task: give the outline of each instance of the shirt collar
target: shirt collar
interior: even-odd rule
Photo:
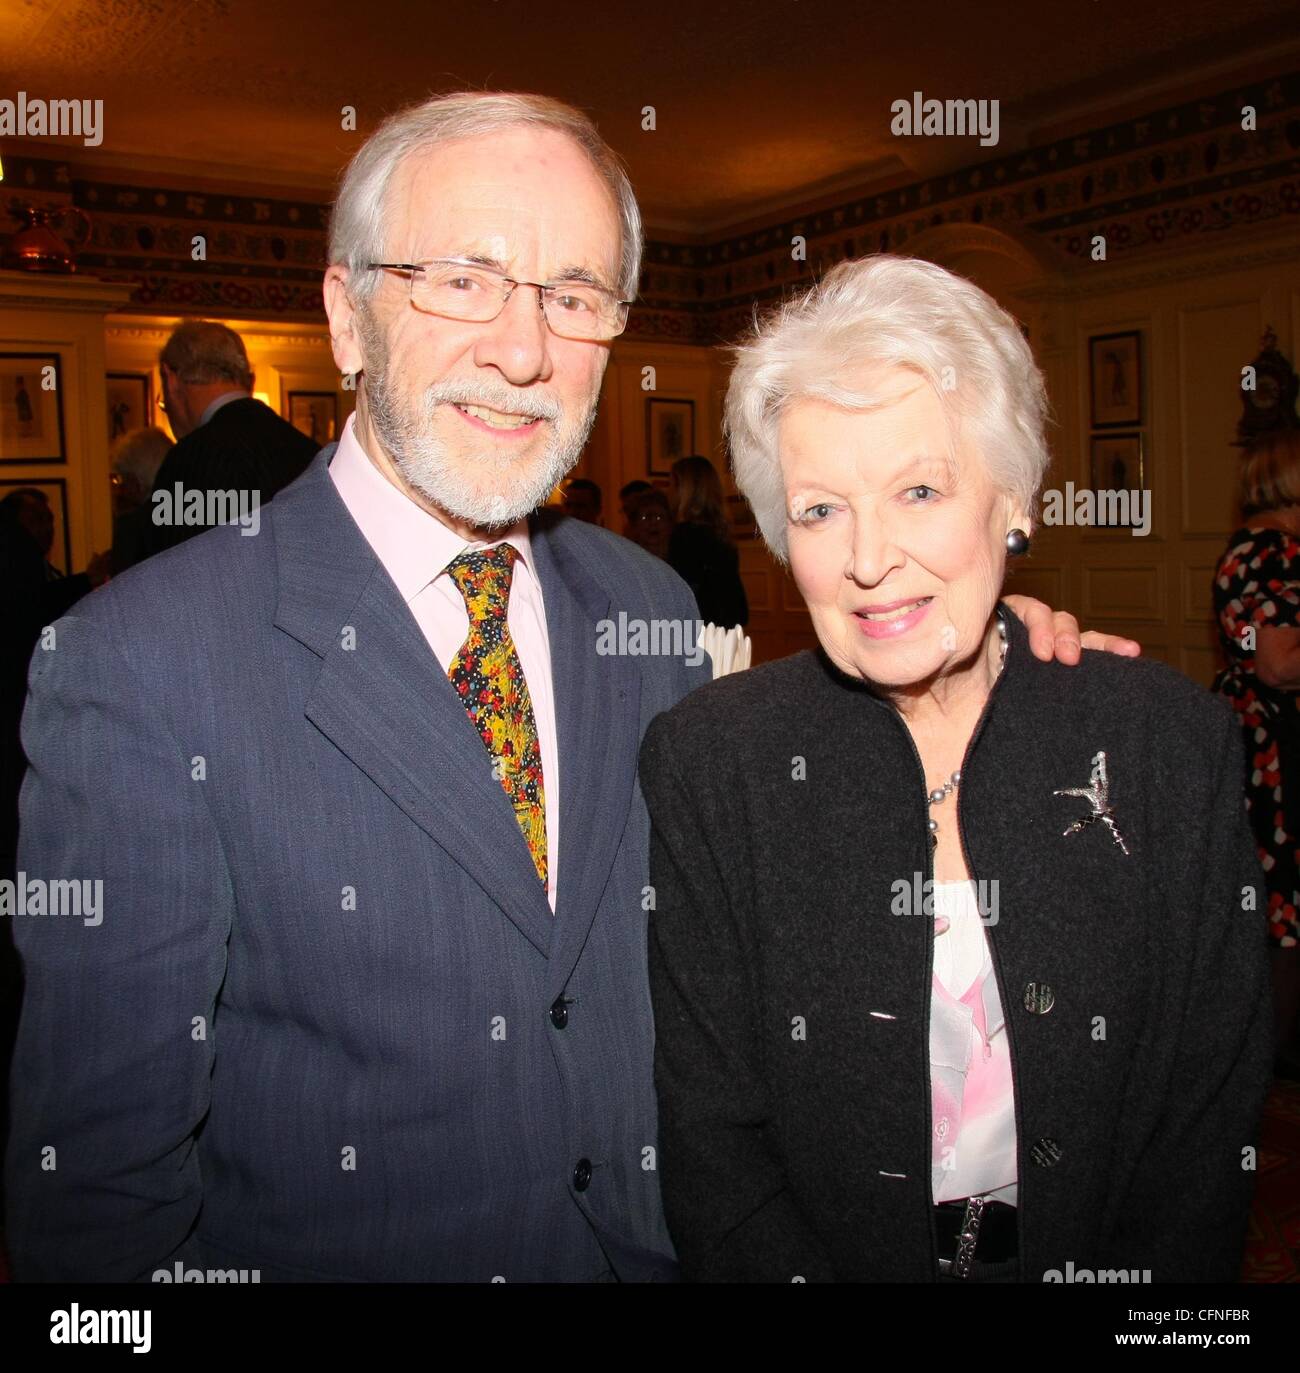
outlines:
[[[209,403],[201,415],[197,428],[207,423],[219,409],[236,400],[249,399],[249,393],[241,390],[235,389],[222,394]]]
[[[355,433],[355,414],[347,419],[328,470],[346,506],[402,596],[408,603],[443,572],[451,560],[463,551],[485,549],[507,541],[519,552],[521,564],[533,575],[530,540],[526,518],[486,540],[467,541],[390,482],[367,455]]]

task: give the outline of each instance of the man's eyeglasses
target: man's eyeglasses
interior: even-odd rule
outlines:
[[[458,321],[487,322],[497,318],[518,286],[531,286],[539,291],[539,305],[552,332],[561,337],[594,341],[610,340],[625,331],[629,301],[620,301],[613,292],[597,284],[581,282],[538,283],[513,280],[496,269],[459,259],[440,259],[420,264],[368,263],[368,269],[402,272],[409,276],[411,304],[422,311]]]

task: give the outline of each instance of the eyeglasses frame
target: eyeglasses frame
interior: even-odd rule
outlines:
[[[416,274],[436,265],[460,266],[487,273],[500,279],[502,287],[508,287],[495,314],[484,320],[460,320],[457,316],[437,315],[441,318],[456,319],[460,322],[475,323],[488,323],[498,318],[519,286],[529,286],[538,290],[538,305],[548,328],[559,337],[574,338],[557,332],[544,308],[548,293],[553,293],[566,285],[582,285],[598,291],[611,299],[616,306],[628,309],[635,301],[619,299],[612,289],[595,282],[578,281],[541,283],[511,278],[498,269],[476,261],[460,258],[438,258],[422,263],[390,263],[374,262],[366,264],[366,270],[388,270],[408,272],[413,289]],[[617,333],[604,338],[585,339],[580,337],[573,341],[605,342],[620,336],[626,329],[627,319],[625,314],[622,326]]]

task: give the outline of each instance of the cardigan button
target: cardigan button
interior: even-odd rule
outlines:
[[[1032,1014],[1042,1015],[1048,1013],[1053,1007],[1055,998],[1053,990],[1047,983],[1031,981],[1025,986],[1023,1001],[1026,1011]]]
[[[1040,1167],[1049,1168],[1055,1166],[1062,1156],[1062,1150],[1056,1141],[1050,1138],[1044,1137],[1036,1141],[1031,1147],[1030,1154],[1032,1161]]]
[[[590,1184],[592,1177],[592,1166],[590,1161],[584,1157],[579,1160],[575,1166],[573,1176],[573,1185],[576,1191],[584,1192]]]

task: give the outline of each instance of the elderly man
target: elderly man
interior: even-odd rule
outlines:
[[[607,657],[595,651],[602,620],[696,620],[693,597],[670,569],[623,539],[583,522],[535,512],[581,455],[610,351],[638,282],[641,222],[627,178],[586,117],[548,98],[477,93],[436,99],[391,118],[355,156],[335,208],[324,293],[337,365],[360,378],[355,419],[268,511],[258,538],[220,528],[116,581],[57,629],[57,649],[35,655],[25,739],[34,770],[25,795],[23,867],[30,877],[103,880],[102,918],[17,920],[29,983],[16,1060],[15,1123],[7,1161],[13,1259],[18,1278],[137,1279],[183,1267],[256,1270],[266,1280],[647,1280],[676,1274],[660,1205],[646,954],[649,822],[634,776],[643,730],[700,681],[684,657]]]

